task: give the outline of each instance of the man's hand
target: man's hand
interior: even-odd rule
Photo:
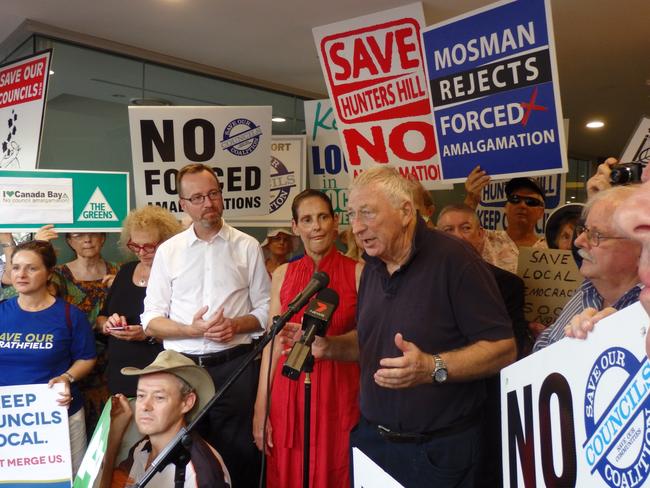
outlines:
[[[466,191],[465,204],[474,209],[477,207],[481,199],[481,193],[484,187],[490,182],[491,178],[488,174],[477,165],[470,173],[467,178],[464,185]]]
[[[380,386],[393,389],[407,388],[423,384],[428,384],[432,383],[431,374],[435,368],[433,356],[422,352],[415,344],[404,340],[401,333],[395,334],[395,343],[399,350],[404,354],[400,357],[388,358],[384,358],[380,360],[380,366],[382,366],[374,375],[375,382]]]
[[[111,399],[111,410],[110,415],[111,419],[110,428],[110,433],[122,437],[132,419],[133,415],[128,399],[123,394],[115,394]]]
[[[618,311],[612,307],[607,307],[600,311],[590,307],[573,317],[565,328],[565,336],[580,339],[586,339],[588,335],[593,329],[596,323],[600,320]]]
[[[230,318],[224,316],[223,307],[220,307],[210,321],[210,327],[204,332],[204,337],[210,340],[217,342],[226,343],[233,339],[234,335],[238,333],[237,325],[234,319]]]
[[[617,158],[610,157],[598,166],[597,171],[586,183],[586,187],[588,198],[590,198],[600,191],[604,190],[611,187],[610,179],[611,169],[612,166],[618,163]]]
[[[212,317],[208,319],[204,319],[203,317],[208,310],[208,306],[204,306],[198,310],[193,317],[192,324],[191,322],[190,327],[192,332],[191,336],[198,337],[204,336],[204,335],[212,326],[216,324],[216,320],[218,315],[218,310]]]
[[[55,229],[53,224],[48,224],[41,227],[37,231],[34,236],[34,240],[49,241],[54,240],[58,238],[58,234]]]

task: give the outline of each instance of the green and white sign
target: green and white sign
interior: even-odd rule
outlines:
[[[107,172],[36,170],[34,171],[3,171],[0,175],[0,232],[27,232],[32,231],[46,224],[54,224],[58,232],[120,232],[121,223],[129,211],[129,181],[127,172]]]
[[[106,403],[94,432],[74,481],[73,488],[87,488],[92,487],[99,474],[107,447],[108,435],[110,428],[110,414],[112,402],[109,399]]]

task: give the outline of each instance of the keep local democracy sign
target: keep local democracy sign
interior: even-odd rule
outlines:
[[[126,217],[129,209],[129,188],[128,173],[79,171],[36,170],[32,171],[5,171],[0,173],[0,232],[31,232],[46,224],[54,224],[58,232],[120,232],[122,220]]]
[[[18,170],[16,169],[30,170],[36,168],[39,154],[40,140],[49,74],[51,51],[45,51],[0,66],[0,128],[0,163],[0,169]]]
[[[487,229],[494,230],[507,230],[507,221],[504,208],[507,201],[505,190],[505,186],[508,180],[501,180],[499,181],[492,181],[484,187],[481,193],[481,201],[477,208],[477,215],[482,226]],[[566,174],[555,174],[534,178],[545,194],[545,209],[543,218],[536,223],[535,231],[539,234],[544,234],[546,222],[551,213],[557,208],[565,204],[566,188]]]
[[[463,182],[474,166],[479,165],[493,177],[508,178],[523,174],[527,176],[567,172],[566,148],[562,130],[562,115],[549,0],[516,0],[500,2],[432,26],[423,31],[427,76],[430,83],[432,108],[444,180]]]
[[[525,358],[501,371],[502,442],[504,486],[619,487],[641,487],[650,484],[650,365],[644,347],[649,319],[639,302],[599,322],[588,340],[565,339]]]
[[[269,182],[269,164],[271,153],[271,107],[218,107],[198,106],[194,107],[129,107],[129,115],[136,202],[137,206],[158,205],[175,213],[178,218],[182,217],[175,180],[179,170],[188,163],[201,163],[211,166],[215,171],[222,185],[225,218],[252,215],[264,215],[268,213]]]
[[[50,388],[46,384],[11,386],[0,387],[0,471],[2,480],[0,486],[28,488],[59,488],[70,487],[72,473],[67,409],[57,404],[59,393],[63,389],[63,385],[59,383]]]
[[[349,170],[354,178],[361,170],[388,163],[399,168],[401,173],[417,179],[428,189],[434,189],[440,177],[439,159],[430,111],[429,96],[423,62],[420,33],[424,20],[421,4],[417,3],[370,15],[315,28],[313,31],[318,53],[335,114]]]

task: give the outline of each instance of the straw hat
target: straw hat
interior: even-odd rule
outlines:
[[[261,244],[261,247],[264,248],[269,244],[269,239],[277,236],[278,234],[282,233],[292,238],[290,240],[292,248],[291,252],[295,251],[299,245],[299,238],[293,234],[291,230],[287,228],[275,228],[273,229],[269,229],[266,236],[264,240]]]
[[[172,350],[165,350],[160,352],[154,361],[149,365],[142,369],[131,367],[126,367],[121,369],[121,374],[129,376],[139,376],[148,374],[166,372],[174,375],[182,379],[190,385],[195,391],[197,396],[197,400],[193,408],[188,414],[188,421],[191,421],[194,417],[209,401],[213,396],[215,392],[214,382],[208,372],[203,368],[195,364],[192,360],[181,354]]]

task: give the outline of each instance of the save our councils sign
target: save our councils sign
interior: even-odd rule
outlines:
[[[433,116],[444,179],[455,182],[464,181],[472,169],[478,165],[494,178],[509,178],[519,175],[531,176],[567,172],[566,145],[562,128],[562,114],[553,35],[550,0],[510,0],[497,3],[424,29],[422,35],[425,53],[425,63],[430,90]]]
[[[128,172],[67,171],[51,170],[35,170],[33,171],[0,171],[0,232],[31,232],[46,224],[54,224],[58,232],[119,232],[123,221],[129,210],[129,187]]]
[[[648,486],[650,482],[650,364],[644,348],[649,319],[642,305],[638,302],[598,322],[586,341],[566,338],[523,359],[501,371],[501,416],[503,473],[504,487],[623,487],[632,488]]]

